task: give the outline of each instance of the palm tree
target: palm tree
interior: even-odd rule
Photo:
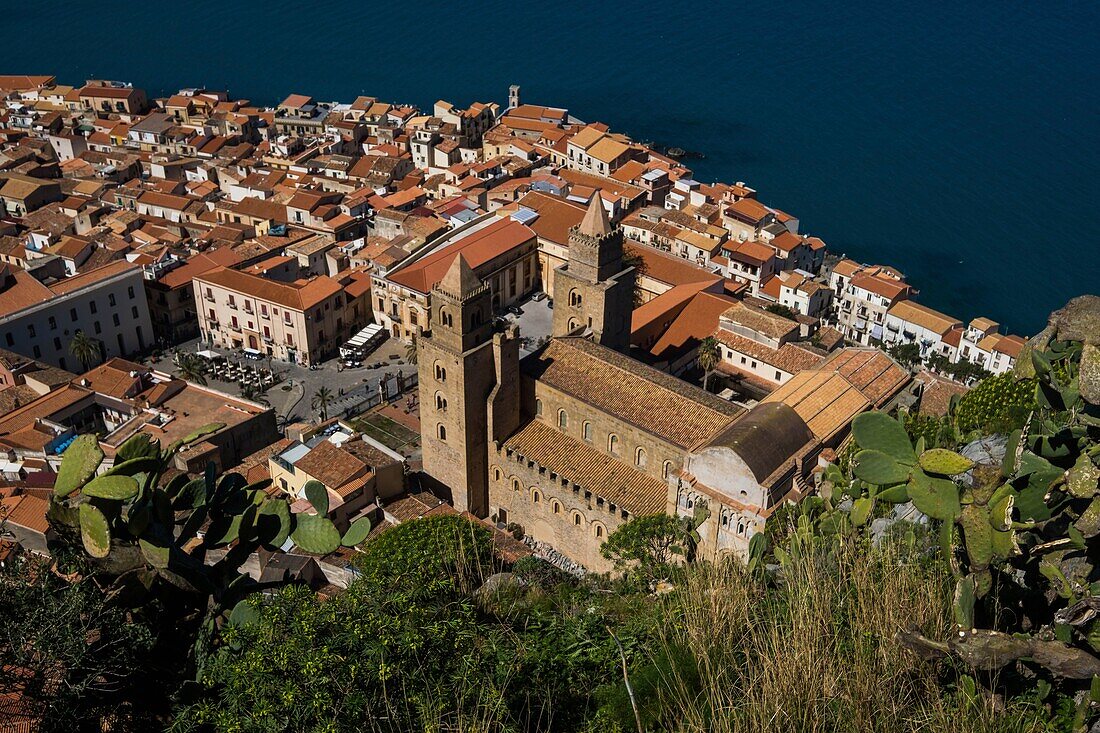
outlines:
[[[322,385],[313,396],[311,403],[312,408],[320,413],[322,423],[328,419],[328,407],[333,402],[334,397],[330,389]]]
[[[204,386],[208,384],[205,375],[208,366],[199,356],[184,352],[177,352],[175,358],[175,364],[177,375],[187,381],[198,383]]]
[[[720,361],[720,352],[718,340],[712,336],[708,336],[701,341],[698,350],[698,355],[697,359],[700,367],[704,372],[704,381],[703,386],[706,391],[709,381],[709,377]]]
[[[103,349],[100,341],[88,335],[82,330],[78,330],[71,340],[69,348],[70,353],[80,361],[85,372],[89,369],[90,365],[101,359],[103,354]]]
[[[417,337],[414,333],[410,342],[406,345],[405,354],[405,358],[407,362],[413,365],[417,365],[418,353]]]

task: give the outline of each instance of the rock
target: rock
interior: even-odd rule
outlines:
[[[662,580],[656,583],[655,592],[658,595],[663,595],[671,592],[675,590],[675,586],[666,580]]]
[[[505,572],[501,572],[492,575],[487,578],[481,587],[476,590],[475,595],[480,596],[491,596],[508,587],[523,588],[526,584],[522,579],[518,578],[512,573]]]
[[[1007,436],[993,435],[974,441],[962,448],[959,453],[979,465],[1000,465],[1006,452]]]

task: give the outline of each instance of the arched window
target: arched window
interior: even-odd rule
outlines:
[[[558,414],[558,423],[559,427],[563,429],[567,428],[568,424],[568,417],[566,411],[563,409],[559,409]]]
[[[582,428],[582,434],[585,441],[591,442],[592,438],[592,427],[590,422],[584,421]]]
[[[540,417],[543,413],[543,405],[541,399],[535,399],[535,414]]]
[[[512,476],[511,481],[512,491],[519,491],[521,488],[521,483],[518,478]]]
[[[439,439],[446,442],[447,436],[446,427],[442,424],[439,424],[437,428],[437,434]]]
[[[601,539],[605,536],[605,528],[600,523],[595,523],[593,529],[593,533],[596,538]]]
[[[579,307],[582,303],[582,295],[578,289],[574,289],[570,291],[568,298],[569,305],[572,307]]]
[[[571,331],[575,330],[577,327],[577,322],[575,318],[570,318],[568,324],[568,330]]]
[[[664,479],[668,479],[671,474],[672,468],[673,465],[671,461],[667,461],[663,462],[662,475]]]
[[[442,382],[446,382],[447,376],[445,367],[439,362],[436,362],[434,366],[434,374],[437,381]]]
[[[446,398],[444,397],[442,393],[436,393],[435,399],[436,405],[436,409],[440,411],[446,411],[448,403]]]
[[[499,467],[493,467],[493,475],[495,481],[501,481],[502,473]]]
[[[738,525],[737,530],[737,534],[742,535],[744,534],[745,530],[745,526],[743,522],[739,522]]]
[[[561,513],[562,509],[562,504],[556,499],[551,501],[551,505],[552,513],[557,514]]]
[[[440,313],[440,317],[441,325],[447,327],[453,327],[453,317],[451,313],[446,310],[441,308]]]
[[[618,455],[620,451],[620,442],[618,436],[614,434],[610,434],[608,438],[608,451],[614,455]]]
[[[573,512],[572,517],[572,524],[575,526],[581,526],[583,522],[583,516],[578,512]]]
[[[641,468],[645,468],[647,459],[646,451],[641,447],[637,447],[635,454],[635,463],[637,467]]]
[[[536,504],[541,503],[542,497],[541,492],[537,489],[532,489],[531,494],[532,502]]]

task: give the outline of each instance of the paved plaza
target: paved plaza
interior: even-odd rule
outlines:
[[[246,358],[243,353],[227,349],[215,348],[209,349],[197,339],[178,345],[164,352],[159,360],[147,359],[146,363],[160,371],[175,374],[174,355],[176,351],[191,353],[207,350],[215,352],[236,363],[271,369],[279,378],[278,382],[260,395],[274,408],[284,425],[303,420],[315,420],[318,416],[311,406],[313,397],[322,386],[327,387],[334,397],[328,408],[329,416],[338,415],[366,400],[368,393],[377,392],[380,381],[387,376],[395,376],[399,373],[407,377],[416,373],[416,366],[406,360],[406,345],[399,341],[389,338],[365,358],[363,367],[347,369],[343,368],[339,359],[331,359],[314,370],[294,364],[264,358],[258,360]],[[211,388],[240,397],[241,390],[237,382],[228,382],[208,375],[208,384]]]

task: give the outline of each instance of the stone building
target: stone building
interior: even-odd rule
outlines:
[[[621,350],[629,349],[635,275],[634,269],[625,265],[623,259],[623,231],[621,226],[612,227],[598,196],[594,196],[584,217],[578,225],[570,230],[569,238],[568,261],[555,269],[554,292],[553,334],[564,335],[583,328],[589,331],[596,342]]]
[[[554,339],[521,360],[516,329],[493,330],[491,292],[460,254],[431,294],[432,328],[420,339],[419,376],[424,471],[427,482],[448,492],[456,508],[506,527],[520,528],[532,544],[550,546],[569,559],[597,572],[612,568],[599,549],[610,533],[634,516],[665,512],[686,517],[701,533],[700,556],[745,555],[749,541],[781,502],[800,499],[811,488],[806,481],[824,444],[820,436],[798,412],[809,408],[804,391],[792,392],[789,403],[780,399],[746,410],[625,355],[629,333],[622,334],[618,321],[630,318],[634,272],[623,267],[622,230],[611,228],[598,201],[570,234],[569,261],[555,270]],[[827,418],[845,424],[873,402],[862,397],[841,403]],[[836,380],[856,389],[845,377],[834,373]]]

